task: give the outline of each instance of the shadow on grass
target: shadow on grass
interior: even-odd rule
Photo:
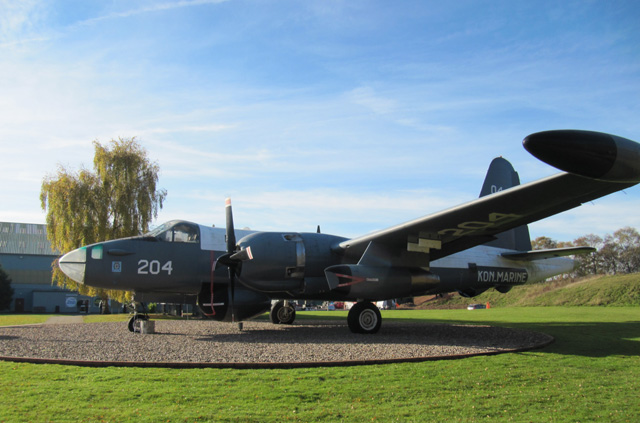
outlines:
[[[604,357],[616,355],[640,356],[640,321],[634,322],[564,322],[542,323],[509,323],[487,319],[479,321],[452,320],[447,323],[454,324],[473,324],[508,327],[516,329],[528,330],[545,333],[554,337],[556,341],[538,352],[591,357]]]
[[[640,356],[640,322],[608,323],[596,323],[590,322],[581,324],[573,323],[559,323],[540,325],[530,325],[531,329],[553,335],[556,341],[547,350],[555,353],[594,357],[602,357],[614,355]]]

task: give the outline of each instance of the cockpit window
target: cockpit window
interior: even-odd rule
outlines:
[[[172,229],[168,229],[158,235],[157,238],[159,241],[163,241],[172,242],[173,240],[173,233]]]
[[[198,242],[198,231],[195,225],[184,223],[176,225],[173,229],[173,242]]]
[[[197,225],[188,222],[178,221],[173,221],[164,224],[156,228],[145,235],[145,238],[154,238],[159,241],[170,242],[176,242],[195,243],[199,242],[199,230]]]
[[[159,238],[159,235],[165,232],[167,229],[169,225],[167,224],[162,224],[144,235],[145,238]]]

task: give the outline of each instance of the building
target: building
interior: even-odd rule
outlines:
[[[92,298],[64,289],[52,284],[51,269],[52,262],[60,255],[53,251],[46,235],[46,225],[20,223],[0,222],[0,264],[11,279],[14,292],[12,303],[9,311],[19,313],[27,312],[40,313],[100,313],[99,305],[100,299],[96,297]]]

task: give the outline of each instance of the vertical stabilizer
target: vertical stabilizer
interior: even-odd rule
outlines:
[[[517,173],[514,169],[510,162],[501,157],[494,159],[491,163],[483,184],[480,196],[481,197],[505,190],[521,184]],[[529,232],[527,224],[496,235],[497,239],[486,244],[490,246],[521,251],[526,251],[531,250],[531,244]]]

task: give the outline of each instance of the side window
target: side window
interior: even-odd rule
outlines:
[[[103,246],[101,245],[97,245],[91,248],[91,257],[92,259],[101,260],[103,257]]]

